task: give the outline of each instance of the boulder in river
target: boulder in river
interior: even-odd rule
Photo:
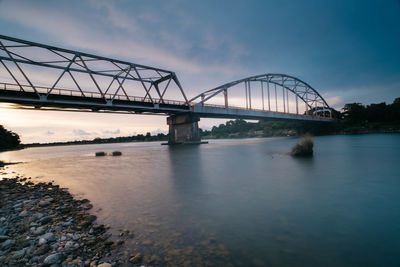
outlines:
[[[303,136],[297,144],[292,148],[291,155],[297,157],[309,157],[313,156],[313,149],[314,143],[312,137],[309,135],[305,135],[307,136]]]
[[[118,151],[113,151],[112,154],[112,156],[121,156],[122,154],[122,152]]]

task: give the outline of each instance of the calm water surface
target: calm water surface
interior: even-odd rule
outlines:
[[[311,159],[296,159],[285,154],[298,139],[292,138],[273,138],[234,140],[218,140],[202,146],[172,147],[162,146],[158,143],[134,143],[33,148],[20,151],[0,153],[0,160],[25,162],[7,167],[7,173],[15,172],[46,181],[54,180],[63,187],[68,187],[75,196],[91,199],[99,222],[110,225],[112,232],[116,237],[121,229],[129,229],[135,233],[135,238],[126,243],[127,253],[140,252],[146,255],[155,255],[160,262],[175,265],[202,265],[269,266],[400,266],[400,134],[386,134],[382,135],[328,136],[315,138],[315,156]],[[109,151],[122,150],[122,157],[93,157],[96,151]]]

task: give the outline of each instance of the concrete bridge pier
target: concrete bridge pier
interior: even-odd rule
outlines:
[[[206,142],[201,142],[201,138],[200,131],[198,125],[198,121],[200,121],[200,117],[194,114],[180,114],[178,115],[174,115],[167,117],[167,123],[169,126],[169,136],[168,145],[185,144],[197,144],[208,143]]]

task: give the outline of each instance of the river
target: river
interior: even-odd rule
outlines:
[[[98,222],[110,225],[114,240],[122,229],[130,229],[136,236],[125,244],[125,253],[140,252],[170,265],[233,266],[397,266],[400,262],[400,134],[369,134],[365,135],[344,135],[315,137],[314,158],[294,158],[286,154],[299,139],[290,137],[226,140],[210,140],[209,144],[197,146],[162,147],[159,142],[45,147],[0,153],[0,160],[24,163],[8,166],[3,176],[9,177],[13,173],[29,176],[36,181],[53,181],[63,187],[67,187],[77,198],[89,198],[94,206],[92,211],[98,218]],[[121,157],[94,157],[96,151],[112,152],[116,150],[123,152]]]

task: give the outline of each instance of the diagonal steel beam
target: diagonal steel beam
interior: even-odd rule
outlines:
[[[30,85],[38,96],[40,99],[40,95],[30,80],[22,69],[17,63],[13,57],[9,52],[4,46],[2,42],[0,40],[0,46],[3,47],[4,50],[8,55],[17,67],[22,74],[26,80]]]

